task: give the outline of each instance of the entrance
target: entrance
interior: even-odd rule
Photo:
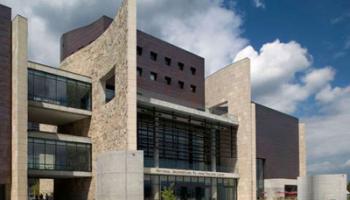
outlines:
[[[175,185],[175,193],[177,197],[179,197],[180,200],[210,200],[211,194],[211,187],[206,185],[197,183],[195,184],[188,184],[180,183]]]

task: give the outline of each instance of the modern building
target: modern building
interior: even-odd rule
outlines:
[[[121,199],[125,200],[160,199],[165,188],[171,188],[179,199],[253,200],[257,198],[257,171],[264,179],[283,178],[296,178],[305,169],[303,131],[299,131],[298,120],[251,102],[250,63],[247,58],[227,66],[205,78],[204,71],[204,58],[163,41],[136,29],[136,0],[124,0],[114,20],[104,16],[92,24],[64,33],[61,40],[61,63],[58,69],[28,60],[28,34],[27,19],[18,15],[11,21],[11,9],[0,4],[0,121],[0,200],[28,200],[41,193],[53,192],[54,200],[90,200]],[[281,129],[287,124],[287,132],[292,131],[287,140],[278,134],[288,134]],[[269,139],[278,147],[264,150]],[[259,145],[260,140],[266,132],[266,139]],[[281,150],[280,154],[273,154],[275,150]],[[272,111],[271,118],[264,117]],[[290,156],[289,160],[280,156]]]

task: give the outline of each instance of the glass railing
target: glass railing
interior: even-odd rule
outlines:
[[[80,171],[91,172],[91,144],[61,141],[44,139],[29,137],[28,140],[28,169],[37,170],[42,170],[65,171]]]
[[[87,110],[91,110],[91,84],[83,82],[60,76],[55,75],[40,71],[29,69],[28,72],[28,99],[34,101],[43,102],[75,108]]]

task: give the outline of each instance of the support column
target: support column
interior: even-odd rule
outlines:
[[[154,131],[154,166],[155,168],[159,168],[159,133],[158,129],[160,126],[159,117],[156,117],[155,112],[155,110],[153,110],[154,120],[154,129],[153,127]]]
[[[11,200],[27,200],[27,186],[28,182],[27,167],[27,136],[28,110],[27,81],[27,39],[28,33],[27,20],[20,16],[16,16],[12,23],[12,95],[12,171]]]
[[[215,172],[217,171],[216,166],[216,131],[215,129],[211,129],[211,171]]]

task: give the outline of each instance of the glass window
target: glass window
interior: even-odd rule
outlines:
[[[140,57],[141,56],[143,52],[143,48],[139,46],[137,46],[137,53]]]
[[[31,69],[28,69],[28,99],[34,101],[47,102],[53,104],[72,107],[82,109],[91,110],[91,84],[51,74]]]
[[[178,62],[178,64],[179,70],[183,71],[184,69],[184,64],[180,62]]]
[[[172,78],[171,80],[171,78],[166,76],[165,79],[167,85],[171,85]]]
[[[138,67],[137,68],[137,73],[140,78],[142,76],[142,72],[143,72],[142,68]]]
[[[166,65],[170,66],[171,64],[171,58],[167,57],[165,57],[164,60]]]
[[[182,81],[178,81],[179,88],[183,89],[184,87],[184,82]]]
[[[196,74],[196,68],[192,67],[189,69],[191,70],[191,74],[194,75]]]
[[[157,59],[157,53],[153,52],[152,50],[150,53],[150,56],[151,60],[156,61]]]
[[[157,73],[153,72],[151,72],[150,75],[150,80],[155,81],[157,80]]]

